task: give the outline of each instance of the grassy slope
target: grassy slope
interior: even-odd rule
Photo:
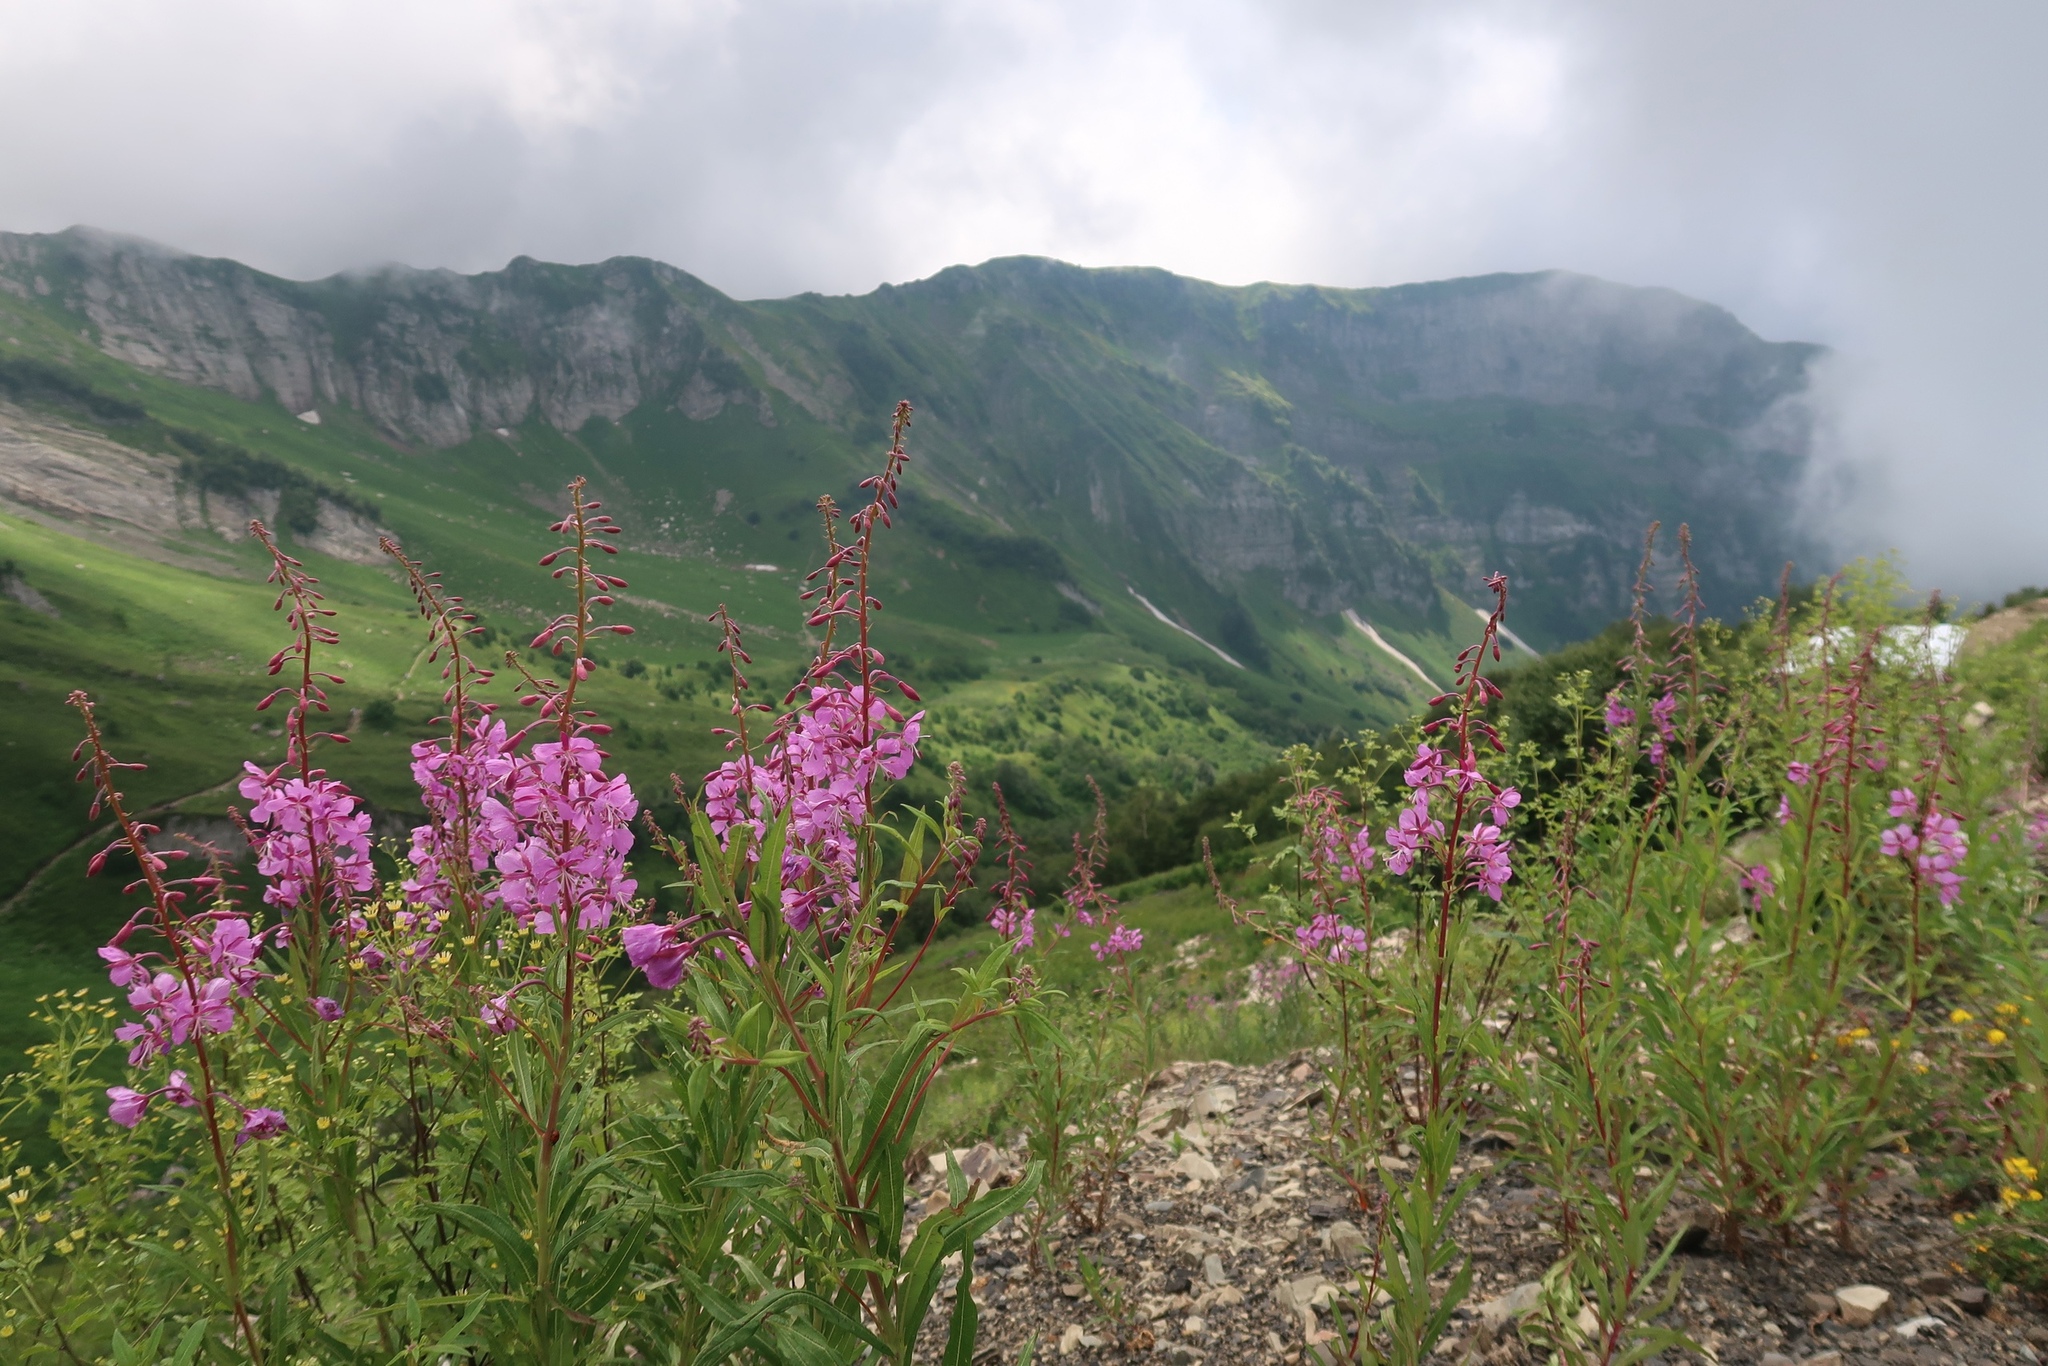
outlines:
[[[879,591],[888,604],[879,641],[930,700],[932,738],[914,796],[934,795],[946,760],[965,761],[977,792],[1000,773],[1035,841],[1056,848],[1087,806],[1090,775],[1117,796],[1147,784],[1179,794],[1270,759],[1279,742],[1411,715],[1428,690],[1336,616],[1307,616],[1256,577],[1242,588],[1272,651],[1268,670],[1238,670],[1154,619],[1124,588],[1126,572],[1200,629],[1213,631],[1218,597],[1145,537],[1104,538],[1084,508],[1026,487],[1080,472],[1101,441],[1126,452],[1158,488],[1182,486],[1218,453],[1160,415],[1187,399],[1130,347],[1060,322],[1063,350],[1045,342],[1046,319],[1009,321],[976,372],[950,352],[944,331],[911,328],[915,363],[876,371],[877,395],[913,381],[944,396],[921,429],[902,521],[886,540]],[[692,777],[716,762],[722,679],[704,617],[722,602],[748,627],[762,693],[780,694],[808,649],[795,594],[820,555],[814,498],[824,492],[851,506],[875,458],[875,430],[839,431],[775,396],[772,426],[741,404],[698,422],[657,404],[567,435],[536,421],[441,451],[399,451],[341,407],[310,427],[280,408],[167,382],[105,356],[52,304],[0,296],[0,355],[51,364],[92,391],[147,410],[139,423],[58,407],[51,415],[143,448],[176,454],[166,435],[184,431],[255,451],[379,511],[377,519],[485,616],[498,650],[527,638],[558,606],[537,558],[568,479],[584,473],[629,531],[620,568],[632,582],[618,613],[639,631],[606,658],[646,666],[636,679],[603,669],[589,694],[619,727],[612,748],[645,799],[659,796],[671,770]],[[56,621],[0,599],[0,687],[18,700],[0,712],[0,743],[10,781],[0,788],[0,889],[17,950],[0,969],[0,1050],[14,1045],[26,989],[91,979],[91,952],[125,907],[112,886],[81,886],[86,797],[68,781],[75,722],[62,700],[76,686],[100,698],[123,754],[151,764],[132,780],[137,802],[152,806],[181,797],[184,816],[219,815],[242,760],[276,760],[280,743],[248,710],[265,689],[260,665],[283,640],[257,549],[198,528],[157,547],[88,542],[73,528],[0,517],[0,555],[60,612]],[[342,616],[340,709],[393,701],[397,724],[361,727],[327,762],[400,828],[411,806],[404,747],[426,733],[439,690],[407,598],[389,570],[306,555]],[[1388,638],[1441,678],[1468,624],[1449,600],[1435,615],[1361,602]],[[1028,409],[1035,421],[991,457],[1011,523],[1005,532],[977,518],[962,436]],[[755,311],[748,322],[765,341],[848,313],[849,300]],[[1097,606],[1091,613],[1056,590],[1063,575]],[[1048,397],[1077,392],[1086,400],[1065,408]]]
[[[16,516],[0,516],[0,556],[59,612],[55,619],[0,598],[0,729],[9,782],[0,786],[0,886],[14,950],[0,966],[0,1056],[21,1046],[26,1002],[41,990],[97,982],[92,952],[127,911],[115,879],[84,883],[88,795],[70,781],[77,720],[63,700],[76,687],[96,698],[121,755],[150,765],[129,780],[134,804],[200,818],[224,811],[242,760],[276,761],[282,742],[251,710],[268,687],[262,665],[284,639],[259,550],[198,529],[150,558]],[[758,674],[780,691],[805,649],[796,594],[801,571],[817,560],[813,514],[781,492],[794,480],[843,493],[858,471],[813,428],[752,459],[671,460],[666,515],[691,524],[692,552],[644,553],[639,534],[617,565],[632,582],[620,615],[640,629],[608,662],[639,659],[649,670],[636,678],[601,669],[588,694],[616,725],[614,756],[646,799],[661,793],[672,770],[693,777],[717,762],[723,683],[703,616],[722,602],[751,627]],[[935,708],[933,758],[962,757],[980,772],[1005,759],[1047,772],[1048,818],[1085,799],[1084,770],[1109,780],[1195,782],[1263,760],[1272,745],[1213,704],[1206,684],[1173,673],[1163,657],[1117,635],[1069,629],[977,634],[958,594],[929,588],[895,597],[884,643],[913,666],[969,659],[985,676],[924,688]],[[73,357],[97,387],[138,394],[155,419],[257,448],[376,504],[387,527],[479,608],[502,646],[529,636],[556,606],[550,581],[534,564],[562,483],[579,469],[617,480],[661,459],[663,447],[643,431],[588,431],[578,445],[543,427],[433,455],[403,455],[371,439],[340,413],[312,429],[275,410],[130,375],[90,352]],[[401,819],[414,805],[405,771],[406,745],[429,733],[440,687],[409,599],[391,572],[303,552],[339,614],[335,706],[342,715],[379,697],[395,701],[398,723],[387,730],[361,725],[325,762],[381,810]],[[888,540],[887,563],[917,562],[920,580],[945,574],[944,549],[906,533]],[[978,569],[976,587],[1047,596],[1044,583],[1022,585]],[[751,418],[737,418],[728,446],[767,439]],[[777,482],[759,472],[770,455],[793,467]],[[728,515],[707,515],[729,487]],[[216,564],[213,574],[164,559]],[[773,573],[739,566],[780,562]]]

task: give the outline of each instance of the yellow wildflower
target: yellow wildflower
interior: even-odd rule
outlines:
[[[2018,1014],[2019,1008],[2016,1004],[2009,1002],[2001,1002],[1995,1008],[1995,1013],[2002,1017],[2008,1017]]]
[[[2004,1030],[1993,1028],[1986,1033],[1986,1042],[1994,1047],[2006,1043],[2007,1035]]]
[[[1949,1017],[1952,1024],[1963,1024],[1972,1021],[1975,1017],[1968,1011],[1959,1007],[1952,1010]]]

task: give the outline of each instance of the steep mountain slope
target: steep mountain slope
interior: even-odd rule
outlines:
[[[524,260],[479,277],[393,268],[306,284],[77,229],[51,237],[0,237],[0,285],[77,320],[105,353],[166,377],[300,412],[346,407],[383,438],[415,449],[460,450],[493,431],[541,424],[565,435],[640,418],[657,465],[740,453],[702,425],[728,413],[750,414],[763,429],[816,426],[871,446],[895,397],[914,399],[942,495],[968,513],[1049,540],[1080,570],[1128,581],[1212,641],[1227,627],[1260,653],[1237,608],[1265,622],[1277,602],[1319,618],[1350,608],[1441,629],[1440,584],[1471,597],[1483,572],[1504,568],[1520,582],[1522,633],[1540,646],[1586,634],[1622,607],[1640,529],[1651,517],[1694,522],[1712,606],[1737,608],[1803,550],[1787,513],[1805,442],[1801,401],[1813,346],[1763,343],[1724,311],[1673,295],[1553,272],[1358,291],[1273,286],[1227,289],[1150,270],[1089,271],[1038,259],[1005,259],[860,297],[738,304],[682,271],[640,259],[569,268]]]

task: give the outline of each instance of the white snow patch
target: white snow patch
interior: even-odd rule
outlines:
[[[1241,669],[1245,666],[1223,650],[1169,617],[1135,589],[1127,585],[1127,590],[1156,620],[1190,638],[1211,651],[1228,664]]]
[[[1434,692],[1444,691],[1413,660],[1388,642],[1367,622],[1352,609],[1346,608],[1343,613],[1346,620],[1363,634],[1377,647],[1404,666]]]

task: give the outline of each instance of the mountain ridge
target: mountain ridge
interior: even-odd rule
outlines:
[[[1296,607],[1326,614],[1363,595],[1428,613],[1429,589],[1411,551],[1451,546],[1466,597],[1490,567],[1557,572],[1551,548],[1594,537],[1606,564],[1571,566],[1600,613],[1538,628],[1554,641],[1596,626],[1617,608],[1628,576],[1615,570],[1646,521],[1666,511],[1644,496],[1604,523],[1509,471],[1480,522],[1455,487],[1430,487],[1432,437],[1399,422],[1434,405],[1492,403],[1497,432],[1460,435],[1467,449],[1535,436],[1543,412],[1591,416],[1609,465],[1659,454],[1682,469],[1681,489],[1724,503],[1745,476],[1763,492],[1743,511],[1767,533],[1709,566],[1709,593],[1723,609],[1766,584],[1784,550],[1807,551],[1783,507],[1805,454],[1805,373],[1820,347],[1760,340],[1727,311],[1663,289],[1622,286],[1565,271],[1494,275],[1357,290],[1286,284],[1218,286],[1148,267],[1082,268],[1040,257],[1003,257],[858,295],[736,301],[680,268],[639,256],[566,267],[517,256],[503,270],[470,275],[392,265],[301,282],[91,229],[41,236],[0,234],[0,290],[55,299],[86,322],[99,349],[148,371],[297,412],[347,405],[393,444],[444,450],[536,417],[565,434],[660,403],[701,422],[737,405],[776,425],[776,395],[807,418],[871,441],[893,394],[918,397],[927,431],[1003,453],[1044,414],[1012,408],[1080,407],[1073,394],[1090,386],[1149,408],[1132,435],[1094,425],[1095,453],[1134,443],[1179,464],[1200,444],[1199,502],[1234,509],[1243,531],[1208,555],[1180,500],[1149,487],[1139,510],[1127,506],[1129,460],[1014,471],[1007,494],[1056,503],[1085,484],[1090,515],[1176,541],[1214,585],[1277,568]],[[1338,509],[1333,530],[1276,506],[1268,471]],[[1371,566],[1331,546],[1347,529],[1370,540]],[[1705,437],[1719,461],[1670,457],[1667,448]],[[1002,520],[956,487],[962,510]],[[1303,569],[1341,570],[1319,591]],[[1304,557],[1280,543],[1321,541]]]
[[[394,450],[488,469],[528,435],[546,430],[601,468],[608,450],[631,448],[636,475],[614,482],[628,527],[655,543],[705,546],[700,513],[670,509],[687,488],[732,499],[713,471],[763,464],[762,449],[821,441],[846,459],[875,442],[897,397],[915,400],[923,465],[919,494],[952,507],[941,539],[1025,555],[1078,604],[1143,592],[1171,627],[1263,667],[1275,615],[1341,632],[1346,610],[1434,634],[1451,628],[1446,595],[1470,605],[1486,572],[1503,568],[1520,584],[1520,630],[1545,645],[1585,635],[1624,608],[1643,524],[1691,520],[1709,606],[1736,611],[1808,550],[1789,511],[1806,453],[1806,374],[1820,347],[1759,339],[1727,311],[1680,295],[1556,271],[1355,289],[1266,283],[1225,287],[1149,267],[1085,268],[1041,257],[1002,257],[857,295],[737,301],[680,268],[639,256],[569,267],[522,256],[482,274],[388,266],[303,282],[83,227],[45,235],[0,234],[0,292],[135,370],[318,421],[339,418]]]

